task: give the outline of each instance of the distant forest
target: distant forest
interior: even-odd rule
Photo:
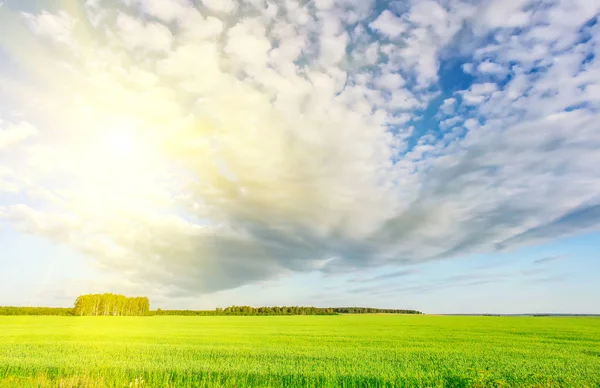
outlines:
[[[43,307],[22,307],[4,306],[0,306],[0,316],[25,315],[33,315],[56,316],[74,316],[74,308]]]
[[[165,310],[159,309],[151,311],[148,297],[127,297],[122,295],[106,293],[104,294],[92,294],[82,295],[77,298],[73,308],[35,307],[22,307],[0,306],[0,315],[42,315],[65,316],[154,316],[159,315],[168,316],[222,316],[241,315],[245,316],[254,315],[327,315],[350,314],[423,314],[419,311],[406,309],[383,309],[363,307],[332,307],[326,308],[299,306],[273,306],[267,307],[233,306],[211,310]]]
[[[417,310],[397,309],[383,309],[359,307],[334,307],[324,308],[300,306],[280,306],[262,307],[240,306],[232,306],[223,309],[219,308],[212,310],[163,310],[159,309],[151,312],[151,315],[175,315],[198,316],[231,315],[327,315],[350,314],[371,314],[375,313],[384,314],[423,314]]]

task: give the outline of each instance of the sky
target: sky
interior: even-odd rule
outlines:
[[[600,313],[600,103],[600,0],[194,0],[3,0],[0,10],[0,305],[70,306],[78,295],[97,291],[149,296],[152,307],[206,309],[231,305],[295,305],[411,308],[430,313]]]

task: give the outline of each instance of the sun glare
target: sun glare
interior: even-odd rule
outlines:
[[[160,181],[164,172],[162,168],[163,159],[160,150],[160,144],[150,135],[151,129],[141,125],[141,119],[136,120],[124,118],[115,119],[111,114],[98,115],[105,116],[95,120],[95,124],[88,126],[88,132],[77,141],[68,142],[65,146],[64,153],[71,162],[70,166],[73,200],[85,213],[113,214],[121,210],[130,211],[152,203],[157,207],[156,200],[162,195]]]
[[[108,141],[108,148],[115,153],[125,155],[131,155],[135,150],[135,140],[133,135],[127,131],[119,130],[109,136]]]

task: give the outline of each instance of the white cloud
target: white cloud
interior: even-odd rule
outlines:
[[[495,63],[488,61],[486,61],[481,63],[477,66],[477,70],[481,73],[498,74],[504,74],[506,73],[506,69],[502,66],[496,63]]]
[[[497,90],[497,85],[494,83],[479,83],[471,86],[468,90],[461,92],[461,95],[464,103],[470,105],[474,105],[479,104],[485,101],[489,96],[491,94]]]
[[[165,52],[170,49],[172,40],[172,34],[168,28],[161,24],[150,22],[145,23],[128,15],[123,13],[119,13],[117,19],[117,24],[121,38],[126,46],[130,49],[139,49],[150,52],[154,51]]]
[[[454,117],[446,119],[440,122],[440,128],[443,130],[447,130],[454,127],[457,124],[463,120],[460,116],[454,116]]]
[[[409,110],[420,107],[423,107],[423,104],[411,93],[403,89],[398,89],[391,92],[391,99],[389,102],[389,106],[394,109],[400,109]]]
[[[379,58],[379,45],[378,43],[374,43],[369,45],[365,52],[365,56],[366,62],[367,64],[372,65],[376,64]]]
[[[391,49],[388,55],[393,57],[395,61],[402,64],[402,69],[406,72],[410,71],[415,73],[418,87],[424,89],[435,83],[438,79],[439,55],[453,39],[456,34],[463,28],[465,21],[474,16],[475,8],[465,3],[459,3],[451,12],[447,12],[442,6],[432,1],[418,1],[408,13],[406,26],[410,26],[405,33],[406,36],[401,45],[397,45]]]
[[[370,28],[378,32],[391,38],[395,38],[399,36],[406,31],[406,27],[403,21],[388,10],[384,10],[378,17],[378,18],[369,24]]]
[[[331,17],[327,17],[320,35],[320,61],[323,66],[329,66],[336,65],[346,57],[346,50],[349,38],[347,33],[345,31],[341,31],[341,27],[339,25],[339,21]]]
[[[382,89],[387,89],[392,90],[397,89],[405,85],[405,81],[403,77],[399,74],[395,73],[386,73],[377,78],[376,83],[377,86]]]
[[[187,42],[191,41],[194,42],[199,42],[205,40],[212,40],[219,36],[224,31],[224,24],[220,19],[209,16],[205,18],[197,11],[190,11],[181,21],[181,32],[183,40]]]
[[[67,13],[62,11],[55,14],[53,14],[43,11],[42,13],[36,16],[26,13],[24,15],[30,27],[34,33],[49,38],[58,43],[68,44],[72,44],[72,32],[76,22],[76,20]]]
[[[456,100],[455,98],[448,98],[443,101],[443,102],[440,108],[440,110],[444,113],[448,115],[454,112],[455,108]]]
[[[531,0],[511,0],[507,1],[501,0],[494,0],[481,5],[480,17],[478,19],[478,27],[486,29],[519,27],[527,24],[530,20],[530,11],[524,9],[531,4]]]
[[[314,2],[316,7],[320,10],[327,10],[332,9],[335,3],[335,0],[315,0]]]
[[[230,13],[234,12],[237,8],[237,2],[230,0],[202,0],[202,4],[206,7],[212,11],[220,13]]]
[[[493,83],[481,83],[477,84],[473,84],[470,89],[470,92],[476,95],[485,94],[489,94],[497,90],[497,85]]]
[[[195,11],[189,0],[124,0],[131,5],[135,4],[135,5],[143,10],[146,14],[156,18],[164,22],[169,23],[182,19],[189,13]]]
[[[228,40],[224,51],[234,61],[238,62],[242,67],[249,66],[253,68],[258,68],[263,69],[268,61],[268,52],[271,48],[271,42],[265,37],[266,31],[263,25],[257,20],[245,20],[237,24],[230,29],[227,34]]]

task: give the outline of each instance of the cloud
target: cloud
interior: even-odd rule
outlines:
[[[23,142],[37,135],[38,131],[34,126],[26,122],[22,122],[18,124],[9,124],[7,125],[0,122],[0,149],[7,149],[10,147],[14,147]]]
[[[481,63],[477,66],[477,70],[482,73],[501,75],[506,73],[506,69],[502,66],[496,63],[486,61]]]
[[[530,229],[518,235],[512,237],[504,243],[509,244],[515,244],[526,241],[544,241],[549,239],[572,235],[576,233],[590,232],[596,229],[600,220],[600,204],[592,204],[590,205],[585,205],[578,209],[571,210],[555,219],[547,223]]]
[[[119,13],[117,19],[117,24],[121,38],[128,49],[133,50],[140,49],[151,52],[154,51],[168,51],[171,45],[172,39],[172,35],[169,29],[165,26],[161,24],[151,22],[145,23],[130,16],[123,13]]]
[[[560,255],[556,255],[554,256],[549,256],[541,258],[534,260],[534,262],[533,263],[537,265],[542,264],[562,259],[565,256]]]
[[[555,284],[564,280],[568,279],[570,277],[567,275],[551,275],[553,276],[548,276],[532,280],[535,282],[540,283],[551,283]]]
[[[430,278],[425,280],[420,279],[407,280],[401,284],[392,284],[361,287],[348,290],[351,293],[367,293],[373,295],[395,295],[409,293],[413,295],[430,293],[430,292],[454,288],[464,288],[480,286],[487,284],[504,283],[515,279],[519,276],[531,277],[527,274],[517,274],[509,272],[497,273],[492,274],[481,272],[473,272],[462,274]]]
[[[396,16],[391,12],[389,10],[385,10],[373,21],[369,25],[370,28],[382,34],[391,38],[395,38],[397,37],[406,31],[406,27],[400,18]]]
[[[454,98],[448,98],[444,100],[440,109],[443,113],[449,115],[453,113],[455,109],[456,99]]]
[[[237,3],[233,0],[202,0],[202,4],[207,8],[212,11],[219,13],[230,13],[234,12],[237,8]]]
[[[394,279],[411,275],[420,272],[416,269],[405,269],[384,274],[373,277],[365,281],[374,282],[384,280]]]
[[[167,23],[171,23],[175,21],[180,21],[185,18],[191,13],[196,12],[195,8],[192,7],[190,2],[186,0],[121,0],[126,4],[130,6],[134,6],[141,10],[146,14]]]
[[[480,104],[486,100],[489,95],[497,90],[497,85],[494,83],[481,83],[472,85],[469,90],[462,92],[462,98],[464,103],[468,105],[475,105]]]
[[[53,14],[43,11],[43,12],[36,16],[26,13],[24,15],[32,31],[36,34],[42,36],[51,37],[51,39],[58,43],[71,44],[72,36],[72,32],[76,22],[77,21],[67,13],[63,11]]]
[[[405,85],[405,81],[401,75],[393,73],[388,73],[377,77],[376,84],[379,88],[384,89],[394,90],[399,88]]]
[[[526,2],[416,2],[381,10],[373,2],[319,1],[314,3],[258,1],[126,1],[113,4],[69,2],[65,11],[18,14],[0,8],[0,22],[12,31],[0,37],[0,47],[17,67],[0,66],[0,152],[0,190],[23,194],[0,197],[0,218],[14,227],[72,247],[105,271],[183,296],[218,291],[301,272],[345,273],[390,265],[405,265],[538,243],[598,228],[597,205],[600,92],[598,25],[589,22],[599,9],[588,1],[558,1],[533,11]],[[474,80],[466,86],[439,69],[441,61],[459,61]],[[400,271],[371,280],[377,283],[405,273]],[[457,52],[454,48],[463,39],[473,43]],[[486,279],[469,279],[471,285]]]
[[[508,28],[520,27],[527,24],[530,20],[531,14],[530,15],[531,10],[527,9],[531,2],[530,0],[515,0],[505,2],[495,1],[489,2],[481,6],[482,12],[478,21],[479,27],[485,29]]]

